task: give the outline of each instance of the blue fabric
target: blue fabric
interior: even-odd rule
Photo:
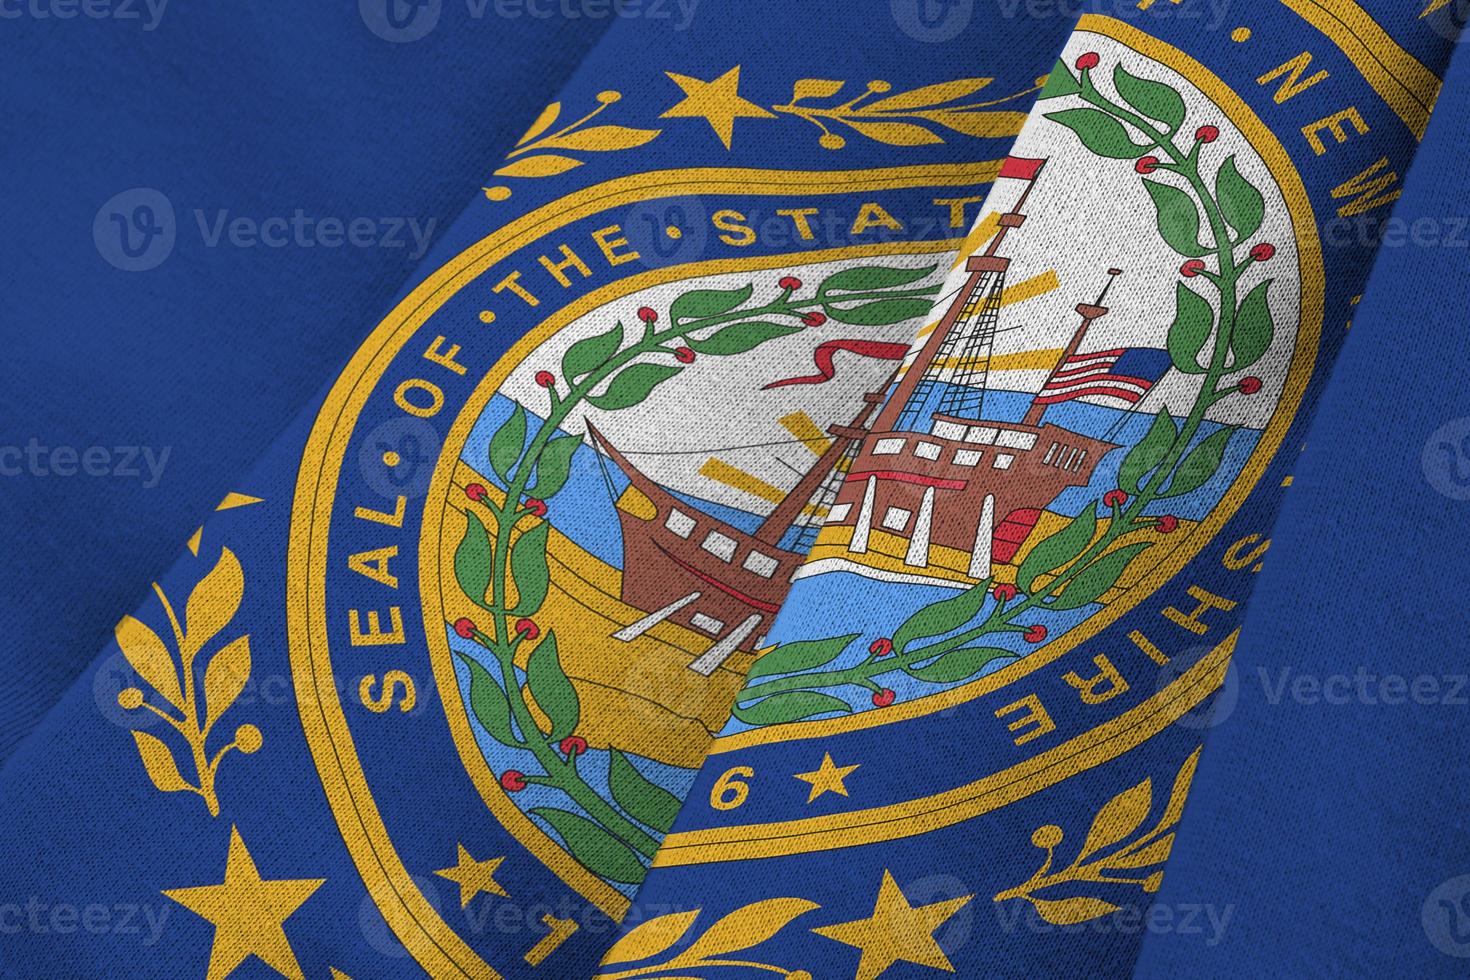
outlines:
[[[1465,444],[1470,406],[1462,376],[1466,308],[1465,155],[1470,149],[1470,60],[1460,50],[1394,216],[1395,236],[1387,239],[1297,467],[1226,687],[1217,702],[1207,745],[1159,902],[1164,908],[1209,907],[1230,918],[1222,935],[1153,934],[1145,943],[1137,976],[1464,976],[1467,916],[1465,615],[1460,600],[1467,546]]]
[[[739,5],[562,3],[363,0],[356,10],[141,9],[140,21],[53,16],[56,4],[5,8],[6,170],[3,321],[11,356],[0,370],[0,538],[13,586],[0,601],[0,975],[8,977],[767,977],[1456,975],[1470,945],[1470,868],[1463,862],[1461,633],[1454,597],[1470,481],[1470,415],[1460,376],[1469,64],[1455,46],[1456,11],[1435,3],[1144,4],[1084,15],[1010,4]],[[1123,348],[1116,372],[1158,381],[1131,411],[1088,398],[1032,404],[1069,352]],[[1358,233],[1355,212],[1413,230],[1412,248]],[[363,245],[330,243],[364,217]]]
[[[448,229],[464,200],[605,29],[608,20],[480,17],[452,7],[424,37],[397,42],[366,2],[363,10],[306,4],[283,8],[104,5],[134,17],[46,16],[48,4],[12,5],[1,43],[0,161],[7,179],[0,218],[11,231],[0,245],[0,318],[8,352],[0,366],[0,404],[7,452],[0,501],[0,547],[13,583],[0,600],[0,631],[8,637],[0,679],[0,760],[86,665],[142,582],[167,565],[180,543],[268,445],[412,278],[425,246]],[[176,238],[171,254],[143,272],[121,271],[100,254],[93,222],[110,200],[138,188],[158,190],[172,205]],[[398,247],[317,246],[316,222],[370,218],[381,243],[392,221],[413,218],[423,233],[417,240],[405,225],[390,237]],[[221,219],[293,219],[298,210],[311,223],[284,247],[214,235]],[[69,459],[95,445],[109,450],[88,472]],[[65,446],[55,468],[49,453]]]

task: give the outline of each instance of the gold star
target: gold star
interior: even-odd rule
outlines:
[[[862,950],[856,980],[874,980],[899,960],[953,973],[954,968],[932,934],[972,899],[971,895],[914,908],[910,905],[890,873],[886,869],[873,912],[870,918],[812,929],[815,933]]]
[[[846,797],[848,793],[843,781],[847,775],[859,768],[860,764],[840,767],[835,765],[830,753],[824,753],[823,761],[817,770],[805,773],[795,774],[794,778],[807,782],[812,786],[806,803],[812,802],[827,792],[833,792]]]
[[[494,879],[494,873],[506,858],[500,857],[480,861],[474,860],[464,846],[459,843],[456,866],[439,870],[434,874],[459,884],[461,907],[466,907],[472,898],[481,892],[485,892],[503,897],[510,896]]]
[[[659,118],[689,117],[706,119],[727,150],[731,148],[735,118],[775,118],[774,114],[738,95],[737,91],[740,69],[738,65],[711,83],[673,72],[664,73],[685,92],[685,98],[662,114]]]
[[[162,894],[212,923],[215,929],[206,980],[221,980],[253,954],[283,976],[302,980],[303,973],[283,929],[283,922],[323,883],[325,879],[263,880],[237,829],[232,826],[224,881],[220,884],[164,890]]]

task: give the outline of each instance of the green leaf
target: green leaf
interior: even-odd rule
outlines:
[[[517,590],[517,604],[510,614],[516,616],[528,616],[534,614],[545,600],[549,585],[549,569],[547,557],[547,547],[550,525],[545,522],[539,522],[519,537],[511,547],[511,567],[512,579]]]
[[[1209,302],[1189,288],[1182,281],[1176,284],[1176,314],[1167,336],[1167,345],[1175,369],[1187,374],[1204,374],[1207,368],[1199,364],[1199,356],[1215,326],[1215,313]]]
[[[602,334],[584,338],[571,345],[563,356],[561,364],[563,377],[570,383],[575,383],[578,379],[594,370],[615,354],[618,350],[624,334],[624,325],[619,321],[608,331]]]
[[[1046,84],[1038,97],[1039,101],[1078,94],[1082,91],[1082,86],[1073,75],[1064,61],[1059,60],[1047,78]]]
[[[1257,285],[1246,297],[1240,306],[1231,340],[1233,359],[1230,370],[1242,370],[1256,363],[1270,347],[1274,338],[1274,325],[1269,304],[1269,289],[1275,280],[1267,280]]]
[[[1140,493],[1146,479],[1162,462],[1178,435],[1176,424],[1167,408],[1161,408],[1144,438],[1129,451],[1120,468],[1119,488],[1134,496]]]
[[[978,673],[989,664],[999,659],[1017,659],[1014,652],[996,648],[965,648],[950,651],[922,668],[909,668],[906,673],[919,680],[935,683],[953,683],[967,679]]]
[[[576,450],[582,443],[581,436],[569,435],[551,439],[544,448],[536,465],[536,482],[527,492],[531,495],[543,500],[550,498],[563,488],[569,476],[571,464]]]
[[[834,696],[808,691],[796,691],[779,693],[763,699],[747,707],[735,706],[733,712],[736,718],[748,724],[762,726],[791,722],[834,711],[850,712],[851,708],[846,702]]]
[[[506,485],[510,483],[510,474],[523,452],[527,427],[527,415],[523,407],[517,403],[511,416],[499,428],[489,442],[489,461],[492,469]]]
[[[1183,98],[1175,89],[1163,82],[1143,78],[1131,74],[1120,64],[1115,67],[1113,75],[1114,83],[1118,93],[1131,107],[1151,119],[1165,124],[1172,135],[1184,120],[1186,110]]]
[[[599,825],[573,812],[551,807],[536,807],[528,811],[549,823],[561,838],[567,850],[578,861],[599,877],[620,883],[639,884],[646,874],[646,869],[632,849]]]
[[[829,304],[824,304],[823,309],[832,320],[849,325],[872,326],[888,326],[927,316],[933,307],[933,301],[926,298],[891,298],[862,304],[845,309]]]
[[[1070,129],[1076,134],[1086,148],[1097,155],[1114,159],[1136,159],[1157,144],[1135,144],[1126,128],[1112,116],[1100,110],[1091,108],[1072,108],[1046,114],[1045,117]]]
[[[819,668],[836,659],[859,634],[855,633],[832,638],[796,641],[782,645],[758,658],[747,673],[747,682],[763,676],[796,673]]]
[[[1109,553],[1094,562],[1078,574],[1060,595],[1044,605],[1048,610],[1068,610],[1082,607],[1096,601],[1116,584],[1123,571],[1137,554],[1153,546],[1151,542],[1125,546]]]
[[[610,751],[609,780],[612,795],[617,804],[639,821],[663,834],[670,831],[680,807],[679,799],[662,787],[652,782],[639,772],[620,750],[613,747]]]
[[[727,313],[741,306],[752,294],[753,286],[747,285],[738,289],[726,290],[703,289],[686,292],[673,301],[670,308],[670,318],[676,326],[683,325],[684,321],[702,319]]]
[[[1097,520],[1095,506],[1089,503],[1079,515],[1063,528],[1039,543],[1027,556],[1018,570],[1017,581],[1018,588],[1027,595],[1032,594],[1036,581],[1041,575],[1070,563],[1082,554],[1091,542],[1096,530]]]
[[[1156,210],[1156,225],[1165,242],[1176,252],[1187,257],[1199,258],[1210,254],[1210,249],[1200,243],[1201,220],[1199,209],[1193,197],[1185,191],[1164,182],[1145,180],[1144,184],[1150,195]]]
[[[505,692],[482,665],[473,659],[462,654],[456,654],[469,670],[470,677],[469,701],[472,712],[481,725],[498,743],[509,747],[520,747],[512,727],[511,709]]]
[[[690,348],[699,353],[717,356],[733,355],[747,352],[769,340],[800,332],[802,327],[754,321],[729,325],[701,340],[686,336],[686,342]]]
[[[1223,458],[1226,446],[1238,427],[1231,426],[1217,430],[1191,450],[1175,472],[1166,491],[1161,493],[1160,497],[1178,497],[1197,490],[1210,480],[1218,470]]]
[[[936,270],[937,266],[932,265],[927,267],[905,267],[863,266],[845,269],[828,276],[822,283],[818,291],[819,296],[826,296],[833,291],[854,292],[866,292],[901,287],[925,278]]]
[[[633,406],[642,402],[658,384],[679,373],[682,368],[656,364],[635,364],[620,371],[601,394],[588,396],[587,401],[596,407],[605,410],[617,410]]]
[[[1260,191],[1240,174],[1235,158],[1232,154],[1223,164],[1216,178],[1216,194],[1223,217],[1235,231],[1241,240],[1247,239],[1256,233],[1263,223],[1265,210],[1264,198]]]
[[[547,737],[547,741],[558,742],[573,733],[580,719],[580,706],[578,694],[560,663],[554,630],[548,630],[546,636],[531,653],[527,667],[527,683],[532,698],[551,723],[551,730]]]
[[[490,586],[493,563],[494,546],[482,521],[473,510],[466,509],[466,529],[456,549],[454,560],[454,570],[459,586],[475,604],[488,610],[492,608],[487,602],[487,592]]]
[[[921,608],[911,615],[896,631],[893,636],[894,648],[902,654],[914,640],[946,634],[970,622],[984,606],[989,596],[990,579],[971,586],[954,596]]]

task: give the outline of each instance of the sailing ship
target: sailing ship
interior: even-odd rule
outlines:
[[[631,492],[640,496],[636,506],[617,506],[623,541],[622,601],[649,614],[612,635],[629,642],[662,622],[673,621],[714,638],[714,644],[689,665],[696,672],[708,677],[736,650],[753,651],[761,643],[806,555],[805,536],[814,536],[822,515],[836,494],[844,461],[850,462],[868,431],[867,423],[885,397],[881,392],[865,394],[862,407],[850,423],[827,428],[833,440],[792,490],[751,534],[696,508],[667,491],[641,472],[588,420],[587,433],[628,478]],[[780,546],[788,531],[803,520],[809,514],[794,548]]]
[[[1112,281],[1121,271],[1115,268],[1097,301],[1076,306],[1081,322],[1021,420],[1014,423],[985,417],[985,400],[1010,258],[999,254],[1008,233],[1026,222],[1023,208],[1046,161],[1010,159],[1001,173],[1027,182],[1014,207],[999,217],[999,228],[983,253],[968,258],[966,281],[883,407],[868,439],[848,470],[826,525],[852,528],[846,551],[855,555],[867,552],[875,529],[908,540],[903,564],[918,569],[928,568],[933,545],[969,552],[968,576],[977,580],[991,576],[993,564],[1011,562],[1044,511],[1067,488],[1088,485],[1098,461],[1119,445],[1048,423],[1046,391],[1062,379],[1093,325],[1110,311],[1103,304]]]
[[[967,259],[968,277],[914,361],[906,367],[889,396],[870,392],[852,421],[827,429],[833,440],[792,490],[750,534],[666,491],[641,471],[589,421],[586,427],[596,447],[613,461],[630,482],[617,508],[623,537],[622,601],[648,614],[612,635],[629,642],[663,622],[671,621],[712,637],[712,646],[689,665],[695,672],[709,676],[735,651],[760,647],[819,527],[850,527],[848,553],[866,553],[876,530],[908,540],[904,563],[916,569],[928,568],[930,547],[938,546],[970,552],[968,574],[976,581],[990,576],[994,564],[1010,562],[1044,511],[1067,488],[1087,485],[1099,460],[1118,445],[1046,421],[1047,403],[1039,393],[1019,423],[999,421],[983,416],[989,371],[1010,258],[999,254],[1008,233],[1026,222],[1022,209],[1046,161],[1009,158],[998,175],[1026,182],[1016,204],[999,218],[999,226],[983,253]],[[1090,327],[1108,313],[1105,288],[1097,301],[1075,307],[1082,320],[1041,390],[1055,382],[1084,342]],[[794,525],[802,528],[793,547],[780,546]]]

